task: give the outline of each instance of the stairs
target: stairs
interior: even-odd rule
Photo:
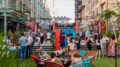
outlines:
[[[58,27],[58,29],[64,29],[64,27]],[[70,27],[68,28],[74,29],[74,27]]]
[[[53,46],[43,46],[43,49],[46,51],[54,51],[54,50]],[[33,46],[33,47],[32,51],[35,52],[35,50],[40,48],[40,46]]]
[[[80,45],[80,49],[83,50],[87,50],[87,46],[85,45]],[[98,50],[96,48],[97,46],[96,45],[92,45],[92,50],[94,51]]]
[[[54,50],[53,46],[43,46],[43,49],[46,51],[54,51]],[[80,45],[81,49],[80,47],[80,50],[87,50],[87,47],[84,45]],[[33,46],[33,47],[32,51],[35,52],[35,50],[40,48],[40,46]],[[96,45],[93,45],[92,48],[92,50],[96,51]]]

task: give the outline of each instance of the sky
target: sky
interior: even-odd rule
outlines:
[[[54,5],[54,14],[56,17],[59,16],[65,16],[71,18],[71,22],[70,20],[71,23],[74,22],[75,16],[75,11],[74,0],[55,0]]]

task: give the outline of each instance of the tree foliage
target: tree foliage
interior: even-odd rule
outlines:
[[[117,15],[116,14],[115,11],[108,9],[107,9],[102,13],[104,14],[101,14],[100,18],[105,19],[103,20],[108,20],[112,17]]]
[[[3,41],[4,39],[4,35],[2,31],[0,34],[0,67],[17,67],[18,60],[18,58],[19,60],[17,51],[13,51],[11,52],[8,47],[8,45]],[[19,63],[19,65],[20,65],[20,64]]]
[[[119,25],[120,23],[120,14],[117,14],[116,17],[117,17],[116,21]]]
[[[104,14],[101,14],[100,18],[101,18],[107,21],[108,20],[110,20],[113,16],[115,18],[117,23],[119,24],[120,22],[120,13],[119,9],[117,14],[117,12],[110,9],[106,9],[103,13]],[[115,30],[114,29],[114,33],[117,39],[117,34]]]

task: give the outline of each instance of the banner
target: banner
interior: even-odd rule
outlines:
[[[52,24],[52,25],[53,30],[52,28],[53,32],[56,28],[56,22],[55,20]]]
[[[38,27],[38,23],[34,22],[32,22],[28,21],[27,23],[26,21],[26,26],[30,27],[31,29],[37,31]]]
[[[76,32],[77,35],[79,32],[79,21],[75,21],[74,28]]]
[[[105,33],[106,31],[106,25],[105,21],[101,20],[100,23],[100,33]]]

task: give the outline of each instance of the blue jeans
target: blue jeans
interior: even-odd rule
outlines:
[[[27,48],[27,55],[28,57],[31,56],[32,50],[32,45],[28,45]]]
[[[20,56],[21,60],[26,58],[27,46],[21,46],[20,51]]]

